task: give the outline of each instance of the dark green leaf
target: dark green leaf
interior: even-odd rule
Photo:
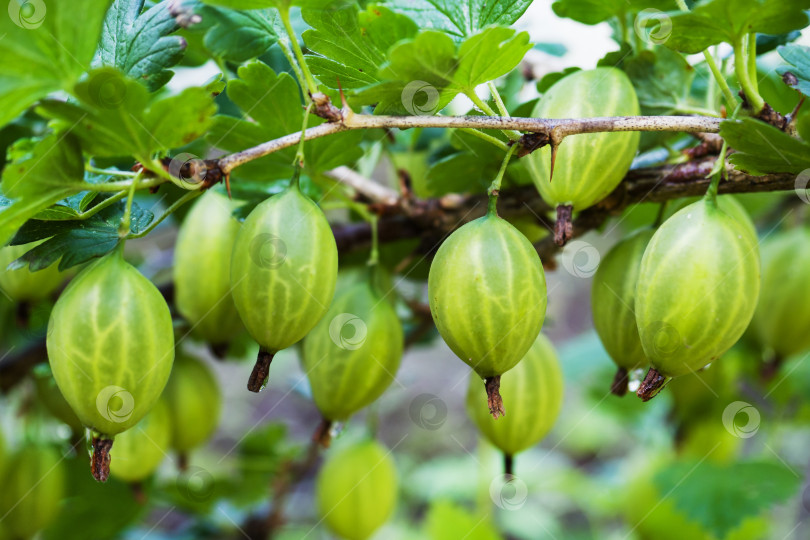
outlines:
[[[231,62],[241,63],[260,56],[279,40],[277,30],[281,24],[278,11],[274,9],[257,9],[246,11],[241,11],[217,8],[212,6],[202,6],[197,12],[204,18],[212,20],[213,24],[206,34],[204,40],[205,47],[215,56]]]
[[[149,159],[154,153],[186,145],[204,134],[216,109],[210,94],[205,88],[188,88],[177,95],[159,99],[149,104],[149,95],[144,87],[112,68],[102,68],[91,72],[86,80],[77,84],[74,91],[80,100],[80,104],[57,101],[44,101],[40,109],[43,114],[61,121],[60,125],[80,138],[85,152],[98,157],[130,155],[142,161]]]
[[[291,4],[290,0],[202,0],[202,2],[211,5],[223,7],[238,10],[249,10],[258,9],[279,7],[282,3],[287,4]]]
[[[96,48],[104,16],[110,0],[77,0],[70,2],[47,2],[31,3],[18,0],[11,0],[8,5],[8,17],[4,12],[0,19],[0,57],[2,61],[0,72],[0,127],[6,124],[39,99],[56,90],[70,89],[78,78],[88,67]],[[26,11],[34,5],[33,14]]]
[[[217,116],[207,137],[212,145],[230,151],[239,151],[288,134],[300,131],[303,120],[303,113],[300,89],[294,79],[286,73],[277,74],[264,63],[254,62],[238,69],[239,78],[230,81],[227,88],[228,96],[253,121],[222,115]],[[305,146],[305,167],[311,171],[319,171],[339,165],[353,162],[363,154],[359,144],[362,134],[358,132],[347,132],[307,142]],[[251,162],[238,169],[238,175],[253,179],[269,180],[292,177],[293,163],[296,148],[289,148]],[[314,127],[323,121],[311,115],[309,125]]]
[[[95,67],[106,66],[119,68],[123,73],[145,84],[150,91],[155,91],[169,81],[174,74],[166,68],[176,65],[182,57],[186,44],[182,37],[168,35],[179,28],[169,9],[169,0],[164,0],[141,14],[144,0],[115,0],[108,13],[103,26],[101,39],[94,63]]]
[[[42,269],[58,261],[60,270],[79,265],[106,254],[115,248],[120,241],[118,228],[125,211],[126,202],[122,200],[102,210],[86,220],[63,221],[50,221],[30,220],[21,227],[10,243],[15,246],[47,239],[18,259],[17,266],[29,265],[31,271]],[[153,219],[153,214],[141,208],[137,203],[133,203],[131,217],[131,232],[136,234],[144,229]]]
[[[781,74],[788,70],[795,75],[798,79],[797,89],[806,95],[810,95],[810,47],[795,44],[791,45],[778,47],[778,52],[783,59],[791,65],[789,68],[784,68],[780,69]]]
[[[556,0],[552,6],[554,13],[559,16],[572,19],[585,24],[594,25],[615,17],[622,17],[628,13],[637,12],[644,9],[669,10],[678,8],[675,0]]]
[[[773,126],[751,118],[738,121],[722,121],[720,134],[736,152],[729,157],[730,161],[737,168],[746,172],[757,175],[772,173],[799,173],[810,168],[810,144],[793,137]]]
[[[784,501],[797,493],[800,485],[800,479],[786,466],[777,463],[737,462],[730,465],[719,465],[706,461],[696,466],[691,463],[676,463],[659,472],[654,479],[660,493],[665,493],[674,500],[675,507],[684,513],[688,519],[698,523],[716,538],[725,538],[728,533],[736,528],[747,518],[758,516],[774,505]]]
[[[699,53],[710,46],[724,42],[734,44],[735,40],[751,32],[767,34],[783,34],[808,26],[808,17],[804,10],[810,9],[810,0],[705,0],[695,6],[691,12],[672,12],[668,21],[661,21],[661,25],[671,23],[671,36],[664,42],[667,46],[686,53]]]
[[[418,31],[416,24],[407,17],[396,13],[383,6],[373,6],[361,12],[355,2],[332,2],[327,10],[308,8],[302,10],[303,19],[313,28],[304,32],[303,37],[308,49],[317,55],[308,58],[308,65],[323,84],[330,88],[338,89],[338,79],[342,88],[351,90],[379,82],[378,71],[385,61],[388,49],[400,40],[413,37]]]
[[[407,15],[417,22],[420,28],[430,28],[444,31],[459,40],[464,37],[470,36],[491,25],[498,25],[509,26],[516,22],[529,6],[533,0],[502,0],[498,1],[484,0],[470,0],[463,2],[455,0],[395,0],[387,4],[393,8]]]
[[[653,51],[643,51],[636,56],[626,59],[623,65],[625,71],[630,78],[636,90],[643,114],[652,115],[666,115],[673,114],[689,107],[688,98],[695,71],[681,54],[659,46]]]
[[[757,34],[756,39],[756,45],[757,55],[759,56],[776,49],[781,45],[785,45],[798,39],[801,35],[801,31],[794,31],[786,34],[775,35]]]
[[[63,189],[82,189],[84,174],[84,165],[80,146],[75,138],[67,134],[54,133],[38,141],[29,154],[23,155],[5,168],[2,178],[2,188],[5,196],[15,199],[34,197],[41,193]]]

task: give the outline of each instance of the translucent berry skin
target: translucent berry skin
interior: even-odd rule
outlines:
[[[636,319],[643,348],[653,368],[666,378],[696,371],[718,358],[740,338],[751,320],[758,300],[760,287],[760,264],[758,247],[746,227],[708,200],[701,200],[682,209],[665,222],[652,237],[642,259],[636,294]]]
[[[464,225],[452,234],[440,247],[430,269],[428,284],[430,306],[433,319],[443,339],[455,354],[484,378],[500,375],[515,366],[530,348],[540,331],[544,320],[547,302],[546,283],[541,261],[531,243],[512,225],[492,213]]]
[[[563,378],[557,354],[550,340],[541,333],[522,360],[511,370],[501,377],[501,389],[505,408],[510,412],[502,418],[495,420],[491,415],[485,403],[480,399],[481,383],[476,377],[471,377],[466,400],[467,412],[483,435],[495,446],[507,455],[512,456],[536,444],[548,433],[553,426],[561,409],[564,387]]]
[[[47,339],[48,356],[55,380],[64,397],[84,425],[109,438],[134,426],[150,411],[162,392],[168,380],[174,357],[174,333],[170,311],[163,297],[156,287],[135,268],[123,259],[118,249],[88,267],[72,281],[56,302],[50,318]]]
[[[240,317],[253,338],[264,348],[273,353],[286,348],[301,340],[325,314],[333,298],[337,276],[337,247],[329,224],[320,208],[293,186],[261,203],[249,215],[238,234],[232,255],[231,274],[232,294]]]
[[[209,343],[218,344],[229,342],[243,327],[231,295],[230,274],[231,256],[240,224],[231,212],[239,204],[212,190],[202,196],[193,206],[184,220],[179,230],[176,244],[174,265],[175,301],[178,311],[190,324],[195,335]]]
[[[398,481],[395,466],[388,450],[375,441],[369,440],[346,447],[329,457],[323,466],[316,480],[316,498],[318,511],[325,524],[337,535],[348,540],[367,540],[381,526],[388,520],[396,505]]]
[[[222,405],[222,394],[214,374],[208,366],[199,359],[180,353],[176,358],[169,381],[163,394],[163,398],[167,403],[172,426],[171,448],[183,452],[187,452],[199,446],[210,438],[219,423]]]

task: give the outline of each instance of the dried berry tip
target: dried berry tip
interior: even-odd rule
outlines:
[[[513,469],[514,471],[514,457],[509,454],[504,454],[504,474],[510,477],[514,476]]]
[[[331,441],[331,436],[330,432],[333,422],[325,418],[324,417],[313,434],[313,441],[319,444],[324,448],[329,448]]]
[[[637,396],[646,402],[655,397],[665,384],[668,379],[659,373],[656,369],[651,367],[641,384],[637,392]]]
[[[177,467],[179,471],[184,472],[188,470],[188,452],[179,452],[177,459]]]
[[[490,412],[495,419],[499,418],[501,416],[505,416],[505,412],[502,399],[499,392],[500,382],[500,375],[493,377],[487,377],[485,380],[485,388],[487,393],[488,405]]]
[[[274,354],[264,349],[260,349],[257,359],[249,379],[247,386],[249,391],[257,393],[264,387],[269,376],[269,370]]]
[[[611,393],[617,396],[622,397],[627,393],[628,389],[629,379],[627,370],[624,368],[619,368],[617,371],[611,386]]]
[[[572,219],[573,207],[570,205],[562,205],[557,207],[557,215],[554,233],[555,233],[554,240],[558,246],[564,246],[569,240],[573,238],[573,223]]]
[[[95,480],[99,482],[106,482],[110,473],[110,464],[111,460],[110,453],[113,443],[112,439],[97,437],[92,437],[92,443],[91,466],[91,472]]]

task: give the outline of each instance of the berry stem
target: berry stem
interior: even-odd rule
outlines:
[[[514,456],[510,454],[504,453],[503,457],[504,459],[504,474],[507,476],[514,476]]]
[[[297,167],[302,168],[304,164],[304,144],[306,140],[304,133],[306,132],[309,116],[314,103],[310,102],[305,109],[303,117],[301,132],[302,135],[299,143],[295,158],[295,163]]]
[[[111,460],[110,453],[113,443],[112,439],[99,436],[94,436],[92,440],[91,465],[91,472],[95,480],[102,483],[107,481],[110,473],[110,464]]]
[[[497,215],[497,200],[504,175],[511,158],[519,145],[514,144],[509,147],[503,160],[498,173],[488,189],[489,200],[488,207],[488,214]]]
[[[669,378],[664,376],[654,368],[651,366],[648,372],[641,384],[637,392],[637,396],[645,402],[656,396],[669,380]]]
[[[503,404],[502,398],[499,392],[500,382],[500,375],[485,378],[485,388],[487,395],[488,405],[490,412],[495,419],[505,415],[505,410]]]
[[[755,84],[752,80],[750,75],[746,52],[748,48],[745,42],[745,35],[737,37],[733,45],[734,51],[735,71],[747,101],[754,115],[759,114],[764,107],[764,101],[757,89]]]
[[[247,386],[249,391],[257,393],[263,389],[267,382],[269,375],[269,368],[275,353],[273,353],[262,347],[259,351],[256,362],[251,373]]]
[[[330,432],[333,422],[325,418],[322,418],[313,435],[312,440],[325,449],[329,448],[331,443],[331,436]]]
[[[628,372],[624,367],[619,367],[614,378],[610,389],[612,394],[617,396],[622,397],[627,394],[629,380],[628,376]]]
[[[572,205],[561,205],[556,207],[557,215],[554,232],[554,240],[557,245],[562,247],[570,240],[573,238],[573,221],[572,217],[573,209]]]

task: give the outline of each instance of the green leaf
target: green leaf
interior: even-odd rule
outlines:
[[[307,63],[316,77],[329,88],[337,89],[339,81],[342,88],[351,90],[379,82],[378,71],[384,63],[389,48],[401,40],[415,36],[418,31],[416,24],[406,16],[394,12],[383,6],[372,6],[361,12],[355,2],[349,0],[342,2],[333,2],[327,10],[308,8],[302,10],[302,18],[313,28],[302,33],[307,48],[318,56],[308,56]]]
[[[149,104],[149,95],[144,87],[112,68],[103,68],[90,72],[89,77],[75,86],[74,93],[79,99],[79,104],[57,101],[44,101],[39,110],[43,115],[59,120],[61,125],[79,138],[85,151],[94,156],[133,156],[142,161],[150,159],[154,153],[185,145],[200,137],[207,131],[216,107],[209,92],[203,88],[189,88],[176,95],[160,99]]]
[[[701,52],[710,46],[724,42],[733,44],[737,38],[752,32],[767,34],[783,34],[807,26],[809,21],[805,10],[810,8],[810,0],[705,0],[697,4],[691,12],[677,12],[669,13],[671,25],[671,35],[665,42],[666,46],[690,54]]]
[[[3,172],[2,181],[3,194],[13,199],[33,198],[42,193],[64,189],[79,191],[87,185],[83,183],[84,173],[84,166],[81,149],[76,139],[68,134],[60,134],[54,133],[38,141],[30,153],[7,165]]]
[[[211,6],[200,6],[194,11],[206,20],[214,21],[212,25],[205,34],[204,41],[205,47],[215,56],[231,62],[240,63],[260,56],[279,40],[277,29],[281,27],[279,12],[275,9],[257,9],[245,11],[218,8]]]
[[[227,89],[228,96],[251,120],[223,115],[216,116],[207,138],[212,145],[228,151],[240,151],[267,141],[300,131],[303,120],[303,113],[300,89],[294,79],[286,73],[277,74],[266,64],[256,61],[238,69],[239,78],[229,82]],[[363,134],[357,131],[337,134],[325,138],[308,141],[305,145],[305,167],[310,171],[320,171],[357,160],[363,154],[359,144]],[[294,170],[293,164],[296,148],[289,148],[253,161],[237,168],[236,175],[267,180],[290,178]],[[309,127],[321,124],[322,120],[310,115]]]
[[[799,173],[810,168],[810,144],[793,137],[773,126],[751,118],[747,118],[740,121],[725,121],[721,123],[720,134],[735,151],[728,159],[736,168],[755,175],[762,175],[770,173]]]
[[[358,92],[358,99],[367,104],[376,103],[375,114],[435,114],[443,108],[460,92],[472,92],[476,86],[504,75],[516,67],[530,47],[527,33],[501,27],[490,27],[467,39],[457,46],[447,34],[433,30],[421,31],[415,38],[401,41],[389,51],[389,61],[379,72],[380,77],[388,80]]]
[[[289,4],[292,2],[281,0],[202,0],[202,2],[206,4],[228,8],[236,10],[248,10],[279,7],[283,3]]]
[[[459,40],[464,37],[470,36],[491,25],[498,25],[509,26],[515,23],[531,4],[532,0],[469,0],[462,2],[455,0],[395,0],[387,4],[394,9],[407,15],[415,21],[420,28],[429,28],[444,31]]]
[[[789,71],[798,77],[798,83],[795,87],[805,95],[810,95],[810,47],[793,44],[794,45],[782,46],[777,49],[780,55],[787,63],[792,65],[788,68],[780,68],[780,74]]]
[[[432,504],[429,509],[426,520],[426,536],[431,540],[445,540],[451,538],[463,538],[467,540],[501,540],[500,536],[487,516],[481,516],[473,514],[465,508],[448,501],[439,501]]]
[[[627,14],[649,8],[660,10],[676,9],[678,4],[673,0],[556,0],[552,6],[554,13],[560,17],[569,18],[588,25],[594,25],[615,17],[622,17]]]
[[[623,68],[630,78],[636,90],[643,114],[652,115],[666,115],[673,114],[688,106],[688,98],[695,71],[681,54],[663,47],[659,47],[654,50],[642,51],[636,56],[624,60]]]
[[[11,241],[10,245],[22,245],[48,239],[27,252],[14,263],[16,267],[22,267],[28,264],[31,271],[36,271],[47,267],[59,261],[59,269],[62,270],[85,263],[110,252],[117,246],[120,240],[118,229],[126,207],[126,201],[122,200],[102,210],[86,220],[61,221],[43,221],[35,219],[30,220],[22,226]],[[133,202],[131,214],[131,232],[136,234],[143,230],[154,218],[152,212],[142,209],[138,204]]]
[[[76,219],[99,195],[97,192],[88,191],[84,191],[68,197],[49,208],[42,211],[37,214],[34,219],[46,221],[67,221]]]
[[[176,65],[182,57],[186,44],[182,37],[167,35],[180,28],[169,10],[169,1],[162,1],[141,14],[144,0],[115,0],[108,13],[103,26],[100,44],[94,63],[95,67],[105,66],[116,67],[129,76],[145,84],[150,91],[154,91],[166,84],[174,74],[166,68]]]
[[[88,67],[95,51],[104,16],[110,1],[100,0],[78,0],[70,2],[44,2],[32,3],[19,0],[11,0],[8,5],[8,16],[4,13],[0,18],[0,57],[3,65],[0,71],[0,127],[4,126],[37,100],[56,90],[71,88],[77,79]],[[27,12],[33,5],[33,13]]]
[[[798,493],[800,481],[791,470],[782,464],[761,462],[738,462],[728,465],[715,464],[707,461],[696,466],[691,463],[676,463],[659,472],[654,479],[659,492],[669,494],[675,505],[690,520],[698,523],[716,538],[724,538],[744,520],[759,515],[776,504],[784,501]]]

